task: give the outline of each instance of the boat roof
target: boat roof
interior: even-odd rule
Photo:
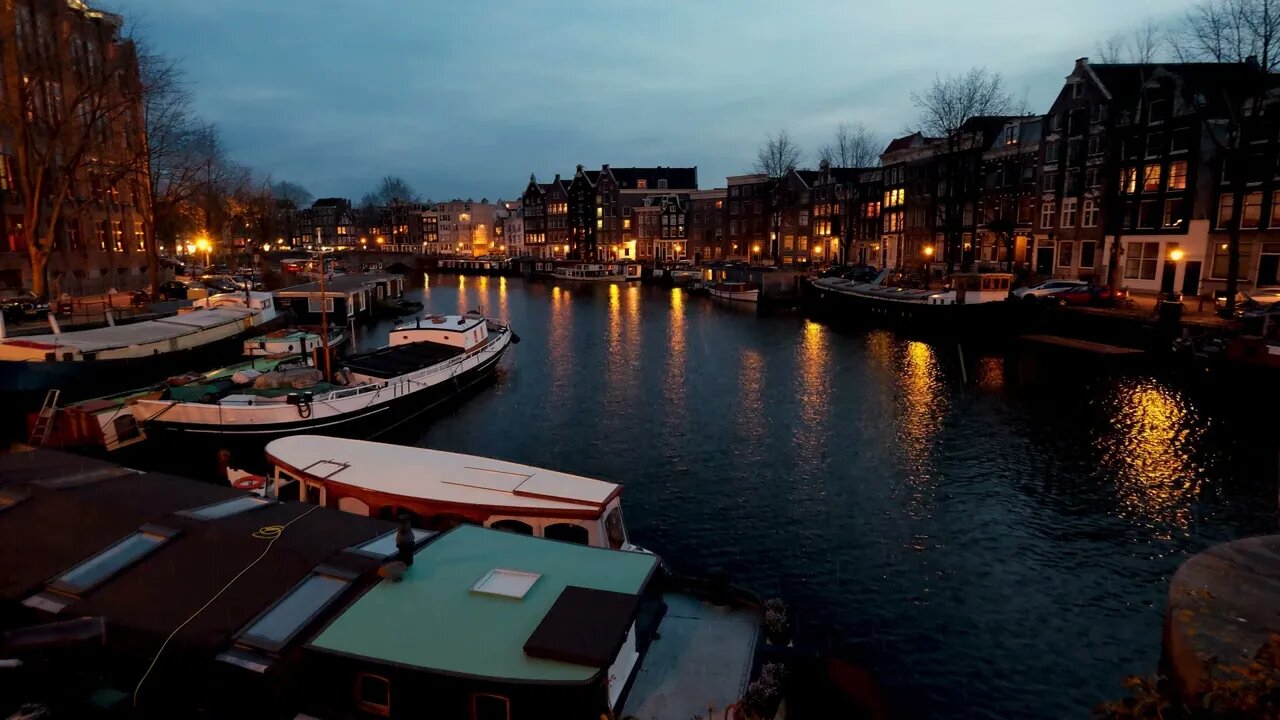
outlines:
[[[324,480],[376,492],[453,503],[507,508],[518,511],[556,510],[600,510],[622,489],[617,484],[511,462],[477,456],[366,441],[306,435],[297,435],[272,441],[266,448],[267,459],[300,473]]]
[[[380,379],[390,379],[441,363],[463,354],[465,350],[460,347],[430,342],[418,342],[387,347],[361,354],[348,357],[343,364],[356,373]]]
[[[158,319],[128,324],[50,334],[33,335],[3,340],[0,344],[35,349],[55,350],[62,349],[74,349],[83,352],[94,352],[169,340],[210,328],[242,320],[257,312],[248,308],[223,306],[213,309],[195,311]]]
[[[630,596],[635,601],[648,583],[659,561],[653,555],[584,546],[464,525],[439,536],[416,553],[414,561],[398,582],[382,580],[340,614],[307,645],[312,649],[449,674],[527,682],[584,683],[599,675],[601,666],[532,656],[525,650],[531,643],[570,642],[597,618],[587,618],[572,627],[544,623],[563,610],[562,596],[600,593],[601,597]],[[496,595],[473,589],[495,569],[538,575],[522,597]],[[623,637],[598,638],[616,654]],[[626,610],[605,609],[611,620],[621,620]],[[625,633],[634,615],[634,606],[621,631]],[[548,654],[530,647],[536,655]]]
[[[336,275],[324,281],[324,291],[326,296],[331,294],[338,296],[354,294],[379,282],[386,282],[398,279],[402,279],[402,275],[383,273],[354,273]],[[288,287],[275,291],[276,297],[304,297],[316,295],[320,292],[321,282],[315,281]]]
[[[475,327],[480,324],[487,322],[487,318],[479,314],[457,315],[430,314],[417,317],[412,320],[400,323],[395,327],[395,331],[415,329],[464,332]]]

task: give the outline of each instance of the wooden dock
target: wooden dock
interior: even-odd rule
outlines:
[[[1132,356],[1144,354],[1144,350],[1053,335],[1034,334],[1021,336],[1021,341],[1039,345],[1051,346],[1101,356]]]

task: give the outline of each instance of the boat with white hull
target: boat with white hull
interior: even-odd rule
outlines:
[[[299,432],[370,437],[379,435],[455,397],[492,376],[496,366],[516,337],[510,328],[473,313],[460,316],[429,316],[393,329],[387,347],[345,358],[334,382],[324,381],[314,368],[305,376],[279,378],[284,383],[254,381],[253,387],[237,387],[201,397],[199,388],[186,387],[180,395],[199,399],[144,399],[133,402],[133,413],[150,438],[171,437],[180,442],[204,437],[221,441],[238,438],[260,443]]]
[[[835,277],[815,279],[803,284],[807,303],[811,309],[838,319],[863,320],[879,324],[907,326],[925,330],[962,331],[966,333],[998,333],[1008,329],[1013,304],[1008,301],[1012,275],[1004,273],[967,273],[954,275],[951,289],[937,290],[897,287],[884,284],[890,271],[884,270],[873,282],[863,283]]]
[[[626,273],[619,267],[608,266],[601,264],[580,264],[576,265],[557,268],[551,275],[558,280],[589,282],[622,283],[629,279]]]
[[[285,319],[277,310],[270,292],[218,294],[198,301],[173,316],[141,322],[74,331],[0,339],[0,393],[36,399],[50,389],[60,389],[63,401],[81,399],[143,386],[157,378],[200,367],[216,366],[239,355],[244,337],[281,324]]]
[[[751,288],[748,284],[739,282],[727,282],[708,286],[708,293],[715,298],[739,302],[755,303],[759,302],[759,288]]]

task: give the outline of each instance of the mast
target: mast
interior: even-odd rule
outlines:
[[[331,364],[329,350],[327,306],[327,297],[325,293],[325,279],[326,273],[324,251],[322,241],[318,244],[319,250],[319,288],[321,296],[321,334],[324,370],[324,377],[326,382],[331,382]],[[317,230],[317,238],[320,234]]]

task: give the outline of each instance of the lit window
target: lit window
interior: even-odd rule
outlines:
[[[1096,227],[1098,223],[1098,207],[1096,201],[1091,199],[1086,199],[1084,202],[1082,217],[1082,227],[1089,228]]]
[[[1245,196],[1244,208],[1240,222],[1240,227],[1243,228],[1253,229],[1259,227],[1261,215],[1262,197],[1262,192],[1252,192]]]
[[[1137,169],[1131,167],[1122,169],[1121,174],[1121,192],[1130,194],[1136,192],[1137,173]]]
[[[309,623],[350,584],[349,579],[334,574],[313,572],[274,605],[249,624],[236,638],[238,642],[266,650],[274,651],[282,648],[302,629]]]
[[[624,218],[622,226],[624,230],[631,228],[631,222],[630,218]]]
[[[1053,202],[1044,202],[1041,207],[1042,211],[1041,220],[1041,228],[1053,228],[1054,216],[1056,212],[1056,204]]]
[[[1168,190],[1185,190],[1187,181],[1187,161],[1178,161],[1170,164],[1168,182]]]
[[[90,558],[73,567],[52,581],[49,586],[55,590],[75,595],[84,593],[156,550],[174,535],[174,531],[152,526],[146,526]]]
[[[1144,169],[1143,192],[1158,192],[1160,189],[1161,175],[1161,165],[1147,165]]]

